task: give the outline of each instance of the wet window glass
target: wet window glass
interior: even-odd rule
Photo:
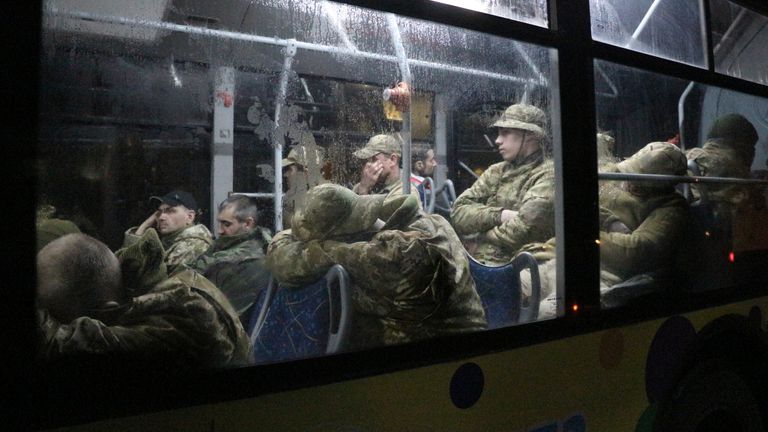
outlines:
[[[554,50],[470,31],[329,2],[303,1],[230,1],[142,2],[51,0],[44,3],[43,44],[38,159],[38,302],[45,358],[52,360],[76,354],[127,356],[138,361],[166,362],[172,367],[209,367],[268,363],[509,326],[558,315],[558,298],[555,280],[554,151],[551,110],[558,103],[549,87],[557,57]]]
[[[768,18],[726,0],[710,0],[712,38],[715,66],[717,72],[763,84],[768,84],[768,53],[765,42],[768,37]]]
[[[438,2],[448,4],[468,9],[515,20],[543,27],[548,27],[547,4],[546,0],[432,0]]]
[[[595,61],[600,215],[601,300],[604,307],[614,307],[637,301],[663,301],[666,295],[728,288],[740,283],[752,283],[764,279],[768,253],[768,231],[764,222],[768,216],[766,205],[768,134],[766,119],[768,101],[761,98],[600,61]]]
[[[640,52],[701,67],[706,67],[705,45],[702,6],[699,0],[664,1],[658,0],[590,0],[590,11],[593,38],[598,41]]]

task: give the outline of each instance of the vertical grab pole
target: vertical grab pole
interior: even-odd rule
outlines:
[[[275,232],[282,231],[283,227],[282,201],[283,197],[282,188],[282,172],[281,168],[282,160],[282,142],[283,138],[280,125],[282,110],[286,100],[287,94],[287,87],[293,60],[296,53],[296,41],[292,38],[283,50],[284,56],[284,62],[280,77],[279,87],[276,102],[272,146],[273,144],[273,148],[275,172],[274,191],[274,216]]]
[[[411,190],[410,182],[411,168],[411,110],[409,105],[407,111],[403,113],[403,123],[401,133],[403,139],[402,156],[401,163],[402,167],[401,176],[404,194],[409,194]],[[402,77],[402,81],[407,84],[412,96],[413,83],[408,61],[395,15],[390,13],[387,16],[387,22],[391,35],[397,58],[399,59],[399,66]]]

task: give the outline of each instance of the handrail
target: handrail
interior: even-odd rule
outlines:
[[[734,184],[757,185],[768,185],[768,180],[738,178],[718,177],[665,175],[653,174],[621,173],[612,173],[600,172],[597,179],[604,180],[633,181],[649,181],[654,182],[659,181],[683,183],[720,184]]]
[[[435,181],[430,177],[425,177],[422,183],[424,192],[424,201],[425,210],[430,214],[434,213],[435,202],[436,198]]]
[[[329,331],[329,336],[326,348],[326,354],[330,354],[338,352],[346,348],[345,343],[348,339],[348,335],[351,330],[351,326],[353,310],[350,278],[347,271],[341,265],[337,264],[330,268],[325,277],[329,296],[329,302],[331,315],[331,319]],[[338,282],[339,296],[339,320],[334,333],[333,329],[334,323],[333,324],[335,306],[333,298],[331,294],[334,282]]]
[[[269,282],[266,288],[265,299],[260,310],[255,324],[253,327],[250,337],[251,347],[255,348],[257,338],[264,324],[270,306],[273,301],[279,285],[275,280],[274,276],[270,276]]]
[[[531,293],[529,299],[529,305],[526,309],[521,305],[518,323],[537,321],[541,299],[541,286],[540,275],[537,260],[528,252],[520,252],[511,262],[516,269],[529,268],[531,279]]]

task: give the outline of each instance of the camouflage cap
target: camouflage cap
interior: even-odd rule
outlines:
[[[755,127],[742,115],[731,113],[720,117],[714,122],[707,135],[707,139],[715,139],[720,138],[728,140],[746,147],[753,147],[759,138]]]
[[[323,164],[324,156],[324,149],[316,146],[312,148],[308,148],[304,146],[293,146],[289,152],[288,156],[282,160],[282,167],[284,168],[294,164],[306,167],[311,159],[312,155],[314,155],[317,166],[321,166]]]
[[[380,134],[372,137],[364,147],[354,152],[354,156],[360,159],[368,159],[379,153],[401,155],[402,153],[400,140],[392,134]]]
[[[682,150],[673,144],[666,142],[652,142],[645,146],[633,155],[621,162],[617,164],[618,172],[627,173],[652,174],[665,175],[685,175],[687,171],[687,160]]]
[[[490,126],[501,128],[518,129],[532,132],[541,137],[546,135],[545,131],[547,121],[545,112],[539,108],[531,105],[523,104],[513,104],[506,109],[501,116]]]
[[[369,195],[359,196],[350,190],[335,184],[321,184],[311,189],[306,196],[305,208],[296,212],[292,220],[292,232],[297,239],[304,241],[327,238],[334,235],[342,235],[371,230],[380,214],[386,195]]]

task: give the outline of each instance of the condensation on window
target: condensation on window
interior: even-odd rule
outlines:
[[[700,0],[663,1],[657,0],[590,0],[590,10],[593,38],[598,41],[672,60],[706,68],[705,45],[703,35],[703,17]]]
[[[460,7],[471,10],[485,13],[515,20],[542,27],[548,27],[547,3],[546,0],[433,0],[433,1]]]
[[[768,18],[758,14],[727,0],[710,0],[713,51],[716,71],[722,73],[762,84],[768,84],[768,22]]]

